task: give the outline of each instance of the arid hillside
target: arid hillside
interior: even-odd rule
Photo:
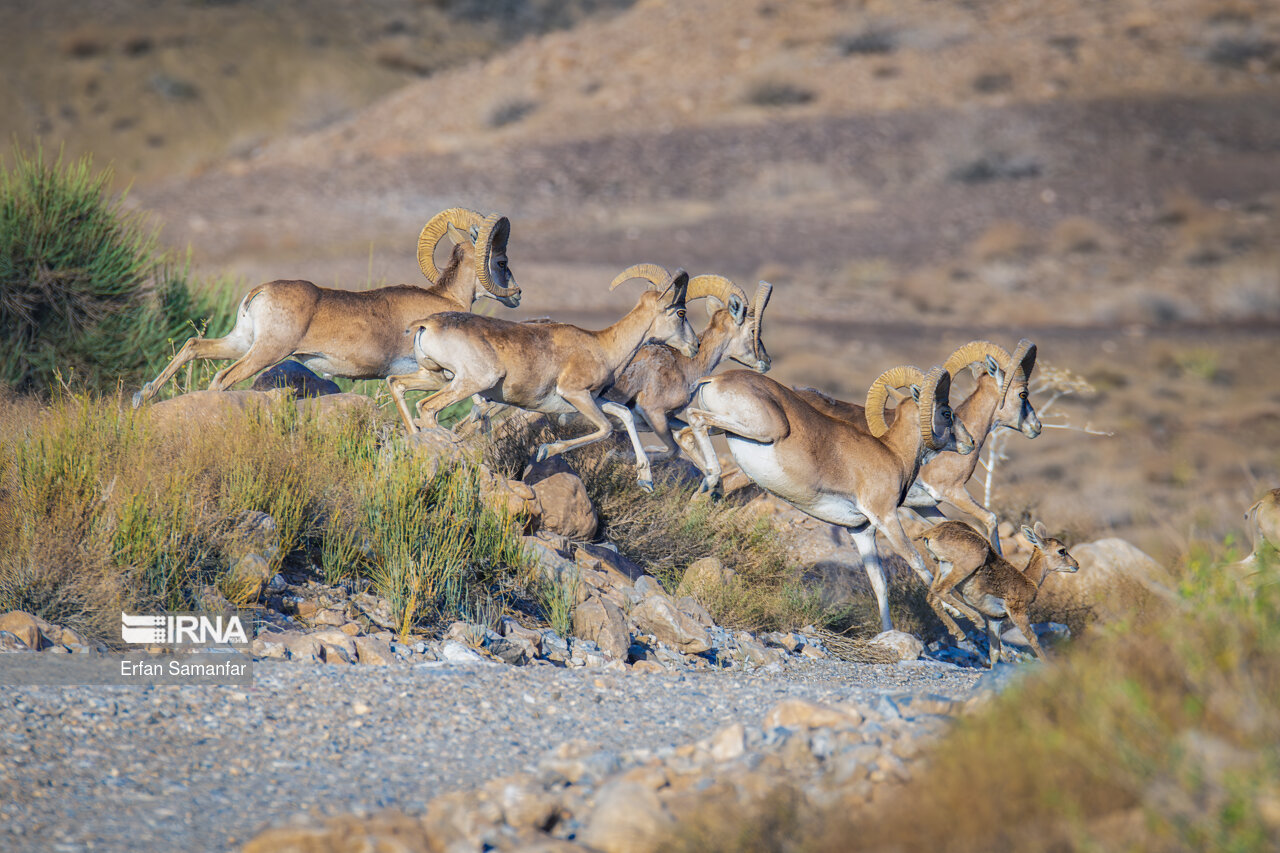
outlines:
[[[1097,391],[1055,403],[1071,423],[1115,436],[1054,431],[1032,444],[1014,436],[997,477],[997,502],[1009,513],[1037,512],[1088,534],[1116,531],[1168,555],[1194,537],[1230,532],[1258,490],[1277,481],[1280,387],[1272,372],[1280,309],[1280,10],[1270,3],[1202,0],[1095,2],[752,2],[578,3],[561,18],[546,4],[505,4],[508,14],[487,17],[474,2],[320,4],[301,22],[271,3],[191,4],[155,11],[156,28],[171,15],[188,40],[135,49],[125,5],[82,35],[49,28],[52,15],[23,11],[24,47],[59,57],[49,68],[23,59],[21,136],[36,131],[138,171],[132,203],[156,212],[170,245],[190,247],[198,269],[256,281],[295,276],[344,287],[421,280],[412,254],[424,219],[447,205],[502,212],[513,218],[512,263],[526,292],[521,312],[603,324],[627,308],[635,293],[603,288],[621,266],[644,260],[778,285],[766,332],[778,378],[857,398],[880,370],[903,361],[933,365],[970,337],[1037,340],[1043,363],[1073,370]],[[116,130],[73,101],[73,122],[51,94],[78,73],[79,98],[98,74],[148,63],[151,70],[111,86],[134,96],[139,125]],[[188,100],[154,89],[162,71],[203,94]],[[226,44],[245,57],[231,74],[214,63]],[[163,126],[164,145],[151,145],[140,127]],[[199,46],[205,60],[164,71]]]

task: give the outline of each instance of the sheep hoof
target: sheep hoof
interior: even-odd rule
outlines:
[[[140,390],[133,395],[132,400],[132,408],[137,409],[143,404],[143,392]]]
[[[646,493],[653,493],[654,489],[654,484],[652,479],[639,479],[638,482],[639,488]]]
[[[539,446],[535,454],[535,461],[540,463],[546,460],[549,455],[549,445],[544,444]]]

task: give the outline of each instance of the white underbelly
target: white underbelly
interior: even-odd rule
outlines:
[[[847,527],[855,527],[866,523],[866,517],[861,513],[852,497],[818,492],[789,478],[779,463],[774,445],[760,443],[728,435],[727,442],[735,461],[745,474],[757,485],[812,516],[829,523]]]

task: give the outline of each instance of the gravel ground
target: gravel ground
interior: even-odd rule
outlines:
[[[391,807],[417,813],[434,796],[533,767],[541,756],[561,742],[577,739],[620,752],[670,748],[708,735],[732,721],[758,725],[765,712],[783,698],[867,702],[880,693],[935,693],[963,699],[982,673],[943,665],[875,666],[826,661],[791,663],[781,674],[699,673],[638,674],[574,668],[436,665],[343,667],[265,661],[255,664],[253,687],[34,687],[9,689],[0,703],[0,850],[212,850],[236,847],[263,829],[302,816],[366,812]]]

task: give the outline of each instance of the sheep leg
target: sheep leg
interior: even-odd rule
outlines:
[[[989,664],[992,669],[1000,660],[1002,652],[1002,643],[1000,633],[1000,628],[1002,624],[1002,619],[989,619],[986,624],[986,628],[989,646]]]
[[[643,407],[638,407],[641,417],[648,426],[650,430],[662,443],[662,447],[656,448],[645,447],[645,452],[653,459],[664,461],[675,456],[679,449],[672,435],[670,425],[666,412],[658,410],[650,410]]]
[[[598,442],[612,435],[613,429],[608,419],[597,403],[594,393],[585,389],[578,389],[567,391],[557,387],[557,395],[575,407],[588,422],[597,427],[595,431],[582,437],[543,444],[536,451],[535,460],[540,462],[552,456],[559,455],[570,450]]]
[[[975,500],[963,485],[955,488],[949,488],[941,491],[944,500],[963,512],[968,514],[979,520],[986,530],[988,539],[995,553],[1003,556],[998,530],[998,518],[995,513]]]
[[[712,497],[721,496],[720,483],[722,470],[710,438],[710,429],[717,428],[732,436],[764,444],[772,443],[780,436],[785,435],[788,428],[784,416],[775,408],[752,413],[752,422],[732,416],[695,408],[685,408],[684,417],[692,430],[699,449],[707,466],[707,472],[699,491],[711,493]]]
[[[410,435],[417,433],[419,429],[410,413],[404,395],[407,390],[433,390],[438,388],[440,379],[438,371],[421,368],[414,373],[388,376],[385,380],[398,411]],[[446,390],[447,386],[419,403],[418,409],[420,417],[422,412],[422,404]],[[431,423],[434,427],[434,413]]]
[[[232,364],[216,374],[209,386],[209,390],[220,391],[225,390],[244,380],[249,379],[261,371],[283,360],[293,353],[294,347],[293,343],[274,342],[258,338],[244,355]]]
[[[197,336],[189,339],[170,362],[153,381],[147,383],[133,396],[132,405],[136,408],[148,401],[183,367],[190,362],[197,360],[215,360],[238,359],[246,355],[251,346],[250,342],[237,336],[233,333],[223,338],[208,339]]]
[[[709,465],[703,457],[697,445],[697,441],[692,428],[685,426],[675,432],[673,436],[680,448],[688,457],[704,476],[708,473]]]
[[[631,441],[636,455],[636,462],[638,482],[641,489],[646,492],[653,492],[653,479],[650,463],[645,450],[642,446],[637,432],[633,414],[627,406],[614,402],[603,402],[600,407],[605,414],[611,415],[621,422]]]
[[[882,631],[892,631],[893,627],[890,613],[887,590],[887,584],[875,537],[876,530],[868,521],[858,526],[847,528],[850,535],[858,549],[865,570],[877,601]]]
[[[1045,659],[1044,653],[1039,643],[1038,638],[1031,626],[1026,611],[1021,609],[1007,608],[1009,617],[1025,636],[1036,657],[1041,660]]]

